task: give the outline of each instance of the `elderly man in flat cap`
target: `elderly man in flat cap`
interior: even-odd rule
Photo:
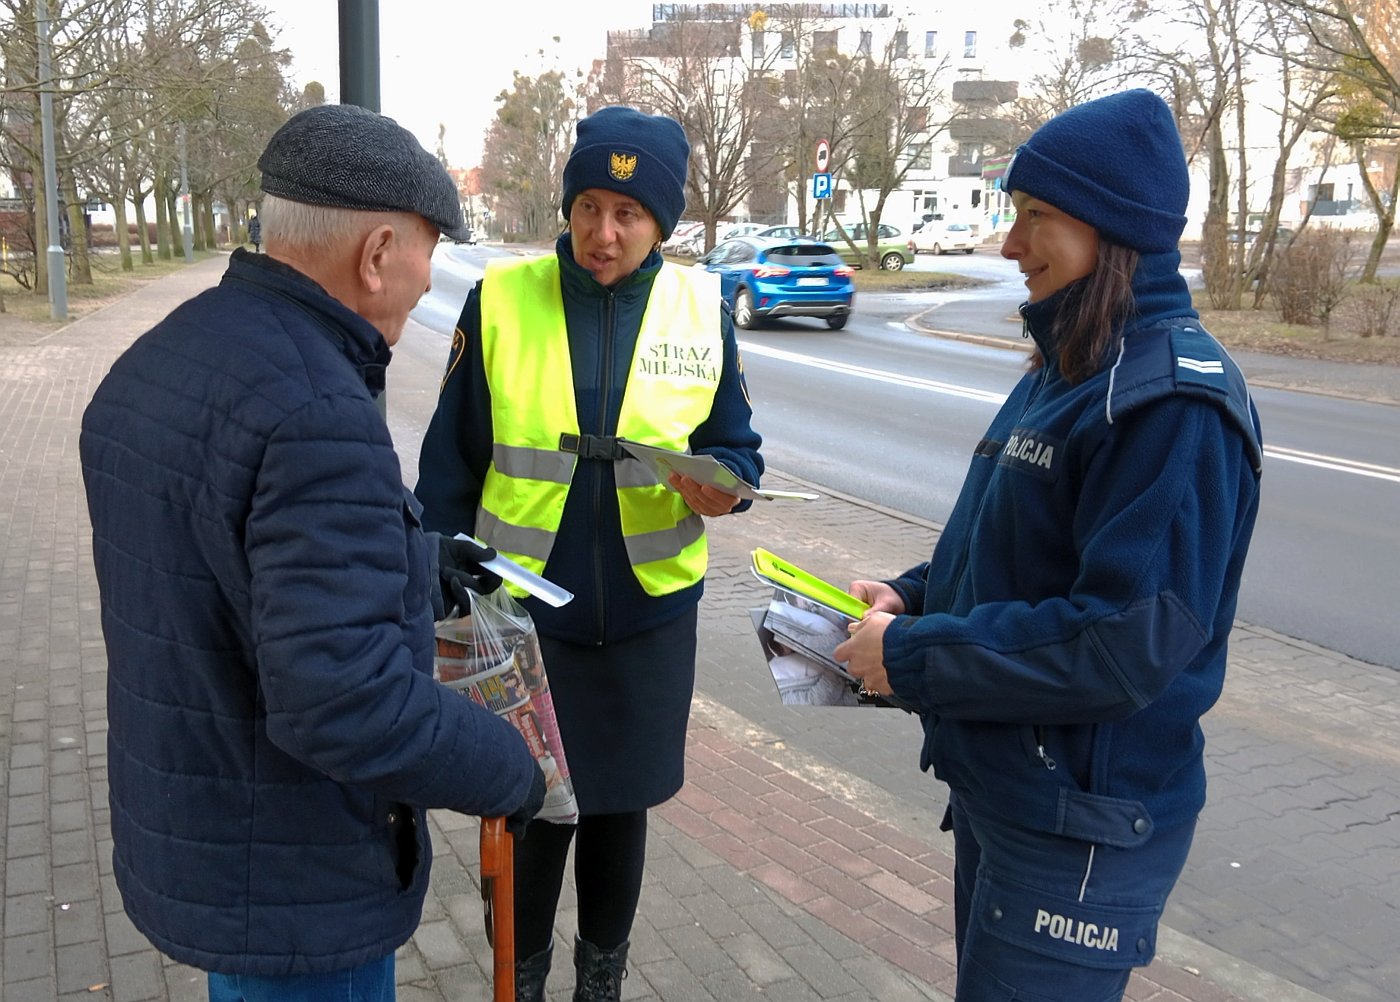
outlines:
[[[404,487],[390,435],[374,401],[409,312],[429,286],[430,257],[440,235],[464,230],[454,184],[438,162],[392,120],[350,106],[323,106],[299,113],[274,134],[262,158],[264,256],[235,250],[221,284],[178,307],[117,360],[84,414],[81,447],[108,658],[108,766],[115,877],[130,919],[165,955],[207,971],[213,1002],[394,998],[394,953],[418,925],[432,858],[424,812],[429,807],[529,821],[544,798],[544,778],[513,727],[433,680],[434,622],[448,606],[497,583],[479,568],[489,551],[422,531],[418,501]]]

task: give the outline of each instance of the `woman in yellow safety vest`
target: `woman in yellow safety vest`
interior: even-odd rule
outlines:
[[[607,107],[582,120],[563,177],[562,211],[569,224],[551,256],[493,260],[466,300],[454,337],[437,409],[422,443],[417,490],[426,527],[444,532],[467,531],[576,594],[562,609],[523,597],[536,624],[580,817],[576,827],[536,821],[515,851],[517,999],[542,1001],[553,950],[553,924],[570,845],[574,840],[579,932],[575,938],[576,1000],[617,1000],[642,881],[648,809],[672,797],[682,786],[685,738],[694,684],[697,610],[708,560],[704,519],[747,507],[733,496],[679,475],[664,484],[619,446],[618,439],[713,456],[753,485],[764,471],[732,324],[712,275],[664,263],[659,248],[682,212],[689,145],[678,122],[623,107]]]

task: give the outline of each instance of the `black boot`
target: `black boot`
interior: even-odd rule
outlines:
[[[524,960],[517,960],[515,967],[515,1002],[544,1002],[546,981],[551,967],[553,944],[552,940],[547,948]]]
[[[627,941],[612,950],[603,950],[575,936],[574,947],[574,959],[576,970],[576,985],[572,1002],[619,1002],[621,991],[621,982],[627,975],[625,963],[629,945]]]

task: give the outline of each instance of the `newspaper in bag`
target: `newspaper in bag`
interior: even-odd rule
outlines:
[[[519,730],[544,773],[547,785],[546,797],[537,818],[558,823],[576,823],[578,810],[559,731],[536,629],[529,615],[502,586],[485,596],[472,594],[470,615],[442,620],[436,627],[435,674],[439,681],[473,699],[477,704],[509,721]]]

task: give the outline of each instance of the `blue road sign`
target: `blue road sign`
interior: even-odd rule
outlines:
[[[816,199],[827,199],[831,197],[832,193],[832,177],[830,173],[815,173],[812,178],[812,196]]]

